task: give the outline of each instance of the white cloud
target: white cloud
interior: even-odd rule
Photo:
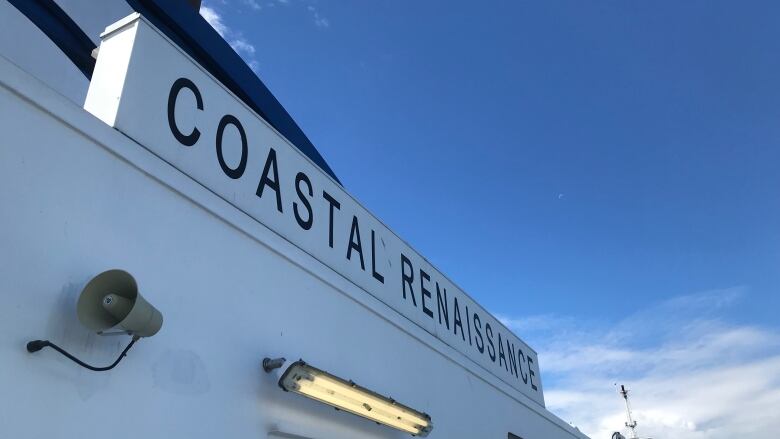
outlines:
[[[315,6],[311,5],[308,5],[307,8],[313,19],[315,26],[322,28],[328,28],[330,25],[330,21],[326,17],[322,16]]]
[[[247,6],[257,11],[262,10],[262,7],[257,0],[243,0],[243,3]]]
[[[230,30],[224,25],[221,16],[212,8],[205,6],[201,6],[201,15],[224,37],[230,34]],[[321,14],[319,10],[313,4],[309,4],[304,7],[316,27],[323,29],[330,27],[330,20]],[[273,8],[278,5],[289,6],[293,4],[290,0],[275,0],[266,2],[264,7],[258,0],[242,0],[243,4],[256,11],[260,11],[264,8]]]
[[[229,30],[225,24],[223,23],[222,18],[215,10],[207,6],[203,5],[200,9],[200,15],[224,38],[225,38]]]
[[[326,28],[330,26],[330,23],[328,19],[319,15],[319,13],[315,13],[314,16],[314,22],[316,26],[322,28]]]
[[[640,436],[661,439],[729,439],[741,437],[776,437],[780,425],[780,368],[780,329],[731,324],[724,317],[732,304],[746,296],[746,288],[732,288],[675,298],[627,317],[607,326],[551,315],[534,316],[519,319],[503,318],[504,322],[539,351],[547,407],[594,438],[610,438],[612,432],[621,430],[625,421],[625,408],[613,384],[624,383],[632,390],[632,402]]]
[[[200,9],[200,14],[219,34],[222,38],[226,40],[236,53],[240,55],[253,71],[257,72],[258,63],[255,57],[256,49],[250,42],[245,39],[241,33],[230,28],[225,24],[222,15],[212,8],[203,4]],[[259,8],[261,6],[253,1],[251,2]]]
[[[239,37],[230,41],[229,43],[236,52],[240,54],[250,55],[250,56],[255,54],[255,47],[244,39]]]

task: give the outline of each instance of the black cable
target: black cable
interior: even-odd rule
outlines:
[[[140,337],[133,336],[132,340],[125,348],[120,355],[111,365],[103,367],[95,367],[83,362],[55,344],[47,340],[35,340],[27,343],[27,350],[31,353],[36,352],[46,347],[50,347],[79,365],[93,371],[106,371],[114,368],[122,359],[133,345]]]

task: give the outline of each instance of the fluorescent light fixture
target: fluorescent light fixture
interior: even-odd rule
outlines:
[[[279,386],[286,391],[297,393],[332,406],[340,410],[346,411],[390,427],[410,433],[415,436],[426,437],[433,428],[430,416],[403,405],[390,398],[383,396],[357,385],[351,381],[347,381],[309,365],[302,361],[296,361],[282,375],[279,382]]]

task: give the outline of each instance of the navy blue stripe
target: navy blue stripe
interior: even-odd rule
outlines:
[[[7,0],[11,4],[47,35],[54,43],[82,72],[90,80],[95,66],[95,61],[90,54],[96,46],[92,41],[70,17],[52,0]]]
[[[334,172],[308,138],[271,92],[231,47],[188,3],[181,0],[126,0],[131,7],[145,17],[264,119],[335,180],[340,183]],[[82,72],[90,80],[96,63],[91,54],[96,46],[74,21],[52,0],[7,0],[45,33]]]

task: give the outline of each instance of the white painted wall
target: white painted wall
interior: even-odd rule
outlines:
[[[0,286],[0,437],[127,438],[147,437],[230,438],[266,438],[273,430],[315,439],[400,438],[409,436],[283,391],[276,386],[279,372],[263,373],[259,363],[265,355],[301,359],[432,415],[434,428],[431,438],[506,438],[509,431],[526,439],[583,437],[549,413],[462,366],[455,351],[276,234],[6,60],[0,59]],[[91,363],[110,363],[128,340],[93,335],[81,326],[75,316],[75,303],[81,289],[91,276],[110,268],[124,268],[135,275],[143,294],[164,313],[165,322],[160,334],[140,341],[114,371],[97,373],[82,369],[49,349],[31,355],[23,348],[29,339],[49,339]]]
[[[83,104],[89,84],[88,80],[83,75],[48,37],[6,0],[0,0],[0,55],[8,59],[47,84],[55,90],[79,105]],[[54,0],[81,28],[97,45],[100,41],[99,35],[107,25],[131,13],[132,9],[125,0]]]
[[[351,281],[365,293],[371,295],[461,354],[464,366],[544,407],[543,390],[536,353],[471,298],[432,264],[388,228],[296,148],[140,16],[134,14],[109,27],[103,38],[97,63],[84,108],[139,143],[231,204]],[[306,195],[296,195],[296,175],[306,175],[313,191]],[[173,135],[176,128],[183,135],[198,130],[199,136],[195,143],[181,142]],[[303,216],[314,220],[308,229],[300,226],[294,212],[300,208]],[[227,115],[235,119],[226,127],[220,143],[218,127]],[[171,88],[180,78],[191,82],[190,89]],[[331,210],[324,192],[337,201],[340,208]],[[352,251],[350,241],[362,241],[360,253]],[[359,164],[369,176],[375,164]],[[278,190],[261,182],[268,180],[278,181]],[[202,109],[196,109],[196,92],[202,99]],[[310,213],[301,207],[304,200],[312,204]],[[246,148],[242,147],[239,125],[245,134]],[[240,172],[229,177],[223,166]],[[385,277],[379,281],[372,273],[374,268]],[[302,194],[308,192],[304,182],[298,188]],[[422,295],[425,276],[428,299]],[[226,163],[218,162],[220,150]],[[438,304],[441,289],[441,309]]]

